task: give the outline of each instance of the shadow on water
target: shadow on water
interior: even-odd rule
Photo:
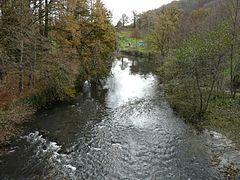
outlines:
[[[42,112],[36,115],[30,124],[26,135],[16,140],[9,155],[0,158],[0,179],[134,179],[165,179],[194,179],[218,179],[218,174],[211,168],[211,164],[206,147],[204,147],[202,141],[198,136],[194,135],[193,130],[185,125],[183,121],[176,117],[171,109],[164,99],[162,90],[157,77],[154,73],[156,65],[143,59],[129,58],[123,58],[121,59],[116,59],[113,63],[111,72],[108,78],[102,82],[103,86],[99,88],[93,88],[86,82],[85,92],[83,96],[79,97],[78,102],[72,105],[59,106],[47,111]]]

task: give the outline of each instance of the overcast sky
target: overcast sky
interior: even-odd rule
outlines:
[[[116,23],[121,17],[123,13],[127,14],[128,16],[132,16],[131,12],[134,10],[135,10],[139,13],[143,12],[148,10],[155,9],[163,5],[171,2],[173,0],[102,0],[105,5],[109,10],[113,12],[113,22]]]

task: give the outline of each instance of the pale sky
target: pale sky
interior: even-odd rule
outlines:
[[[123,13],[127,14],[130,18],[132,15],[131,11],[135,10],[139,13],[149,10],[155,9],[161,7],[162,5],[170,3],[170,2],[174,0],[102,0],[105,5],[113,14],[113,23],[115,24],[121,17]]]

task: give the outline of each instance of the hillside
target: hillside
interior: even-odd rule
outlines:
[[[181,0],[179,1],[174,1],[168,4],[158,8],[145,12],[140,15],[138,20],[139,28],[144,31],[147,32],[151,29],[153,28],[154,23],[156,20],[156,16],[164,9],[174,7],[178,8],[182,10],[187,14],[193,12],[191,11],[196,10],[200,8],[211,8],[217,6],[221,0]]]

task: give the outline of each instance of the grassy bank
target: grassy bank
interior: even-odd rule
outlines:
[[[132,37],[133,31],[133,29],[127,29],[123,30],[118,30],[117,34],[118,38],[118,48],[122,49],[123,50],[137,50],[142,52],[145,51],[145,47],[139,46],[139,42],[142,41],[143,41],[143,37],[139,36],[138,38],[134,38]]]
[[[206,120],[203,124],[204,127],[210,129],[216,130],[230,138],[234,143],[236,143],[237,147],[240,148],[240,130],[239,132],[240,126],[240,101],[239,97],[235,99],[219,97],[214,99],[209,107],[209,108],[206,115]]]
[[[170,91],[168,83],[165,87],[165,95],[167,100],[170,104],[179,117],[183,118],[188,123],[195,126],[197,129],[201,130],[206,129],[216,131],[225,135],[235,143],[238,148],[240,148],[240,130],[239,132],[240,126],[240,94],[234,99],[231,98],[229,94],[223,95],[216,94],[211,98],[211,102],[205,115],[203,120],[201,121],[197,119],[195,113],[196,113],[192,107],[193,107],[186,98],[188,98],[187,96],[185,97],[181,96],[177,91]]]
[[[144,58],[157,59],[155,58],[160,59],[160,57],[159,53],[156,53],[149,49],[148,48],[145,42],[145,37],[139,31],[139,36],[136,38],[134,38],[134,29],[126,29],[124,30],[118,30],[117,34],[118,38],[118,48],[120,52],[129,56],[134,56]]]

